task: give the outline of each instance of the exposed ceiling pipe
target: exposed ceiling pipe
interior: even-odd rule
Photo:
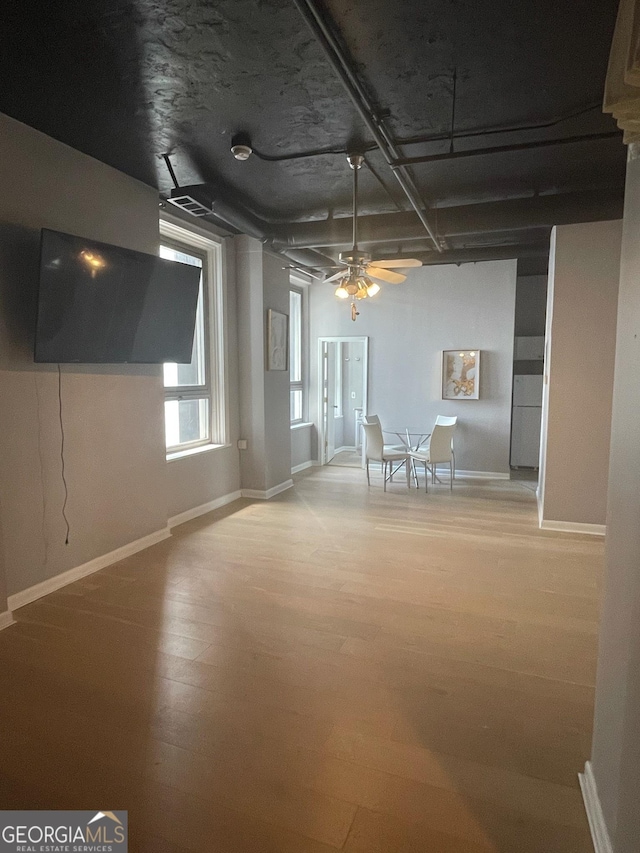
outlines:
[[[403,157],[391,164],[392,169],[413,165],[460,159],[477,156],[533,150],[572,144],[616,138],[620,138],[622,134],[618,131],[591,134],[585,134],[551,140],[540,140],[529,142],[473,149],[412,157]]]
[[[402,147],[416,145],[422,145],[442,141],[481,137],[493,135],[503,135],[548,129],[593,111],[597,109],[601,111],[602,102],[598,101],[585,107],[573,110],[551,119],[545,119],[532,123],[505,126],[479,127],[456,132],[445,131],[434,134],[397,139],[396,144]],[[329,147],[274,155],[262,152],[252,145],[253,154],[260,159],[269,162],[282,162],[324,156],[345,155],[349,153],[346,147]],[[367,143],[361,147],[364,153],[376,150],[378,146],[374,143]]]
[[[382,117],[378,114],[331,29],[327,24],[313,0],[293,0],[323,50],[327,58],[383,155],[389,165],[400,158],[401,154]],[[399,167],[393,171],[397,180],[433,242],[437,251],[441,253],[444,249],[434,227],[427,216],[424,204],[409,172],[405,167]]]
[[[618,190],[606,189],[532,197],[438,209],[439,232],[448,237],[453,237],[497,231],[507,232],[565,224],[621,218],[622,214],[622,193]],[[272,243],[275,248],[348,248],[351,242],[351,218],[336,219],[291,224],[279,231]],[[363,246],[385,242],[404,242],[423,239],[424,233],[410,212],[389,214],[381,214],[359,217],[359,244]]]
[[[318,269],[334,263],[333,259],[310,248],[304,247],[273,246],[266,231],[266,224],[247,211],[242,210],[236,206],[232,206],[217,198],[214,204],[213,214],[219,219],[244,234],[254,237],[297,264],[314,269]]]
[[[543,243],[533,243],[515,244],[508,246],[469,248],[471,249],[453,249],[443,254],[433,251],[425,253],[416,253],[415,257],[421,260],[424,266],[434,265],[472,263],[495,260],[548,257],[549,253],[549,241]]]
[[[443,255],[463,249],[493,247],[498,248],[515,244],[548,242],[551,230],[551,226],[543,226],[508,232],[493,232],[481,234],[468,235],[458,238],[450,238],[451,248]],[[433,254],[433,247],[431,242],[425,234],[423,239],[407,241],[385,242],[376,242],[375,246],[368,246],[367,249],[374,252],[376,257],[387,259],[401,258],[409,256],[419,258],[424,254]],[[329,248],[325,253],[338,255],[338,251]]]

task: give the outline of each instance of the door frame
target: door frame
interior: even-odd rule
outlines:
[[[318,432],[319,442],[318,453],[319,465],[327,464],[326,456],[323,390],[323,343],[363,343],[363,372],[364,380],[362,408],[365,416],[368,412],[368,384],[369,380],[368,365],[369,336],[319,336],[318,341],[318,369],[317,373],[318,379],[317,397],[318,407]]]

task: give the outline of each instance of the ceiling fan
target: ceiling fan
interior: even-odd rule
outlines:
[[[342,266],[335,274],[325,279],[325,283],[338,282],[335,294],[338,298],[345,299],[351,298],[351,311],[353,321],[358,316],[355,301],[376,295],[380,290],[380,286],[373,278],[392,284],[399,284],[406,280],[406,276],[392,270],[423,266],[420,260],[411,258],[379,260],[372,261],[370,254],[361,250],[358,246],[358,173],[364,161],[363,154],[349,154],[347,158],[353,173],[353,245],[351,251],[339,253],[339,261]]]

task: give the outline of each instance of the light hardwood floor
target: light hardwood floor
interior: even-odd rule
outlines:
[[[173,538],[17,611],[18,624],[0,633],[1,808],[128,809],[132,853],[329,853],[338,849],[353,853],[586,853],[592,849],[576,777],[589,755],[602,546],[599,539],[538,531],[532,483],[478,482],[409,493],[400,479],[384,494],[379,476],[368,490],[362,470],[329,466],[298,477],[295,488],[268,502],[241,501],[175,529]]]

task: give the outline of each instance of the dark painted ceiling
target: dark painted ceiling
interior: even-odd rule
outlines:
[[[411,207],[293,0],[65,0],[48,4],[15,3],[5,10],[0,68],[0,110],[167,193],[173,186],[161,156],[168,152],[181,185],[208,183],[210,196],[247,213],[267,232],[277,232],[283,240],[296,233],[292,223],[346,216],[350,211],[351,175],[343,153],[272,162],[254,156],[243,164],[229,154],[232,135],[243,130],[261,155],[280,156],[328,148],[342,150],[354,145],[369,149],[366,158],[387,189],[365,168],[361,177],[361,210],[364,215],[411,211]],[[585,219],[614,216],[623,192],[625,151],[612,120],[599,111],[618,0],[440,0],[324,0],[323,15],[333,24],[348,58],[406,157],[449,152],[453,112],[456,151],[607,132],[612,136],[552,147],[521,150],[411,166],[411,173],[426,205],[442,208],[476,205],[479,223],[489,202],[590,191],[589,204],[574,196]],[[451,249],[538,244],[548,236],[550,221],[527,223],[525,210],[515,228],[484,229],[449,239]],[[325,222],[317,222],[316,246],[332,245]],[[426,250],[431,246],[424,229],[404,242]],[[485,136],[483,130],[529,127]]]

